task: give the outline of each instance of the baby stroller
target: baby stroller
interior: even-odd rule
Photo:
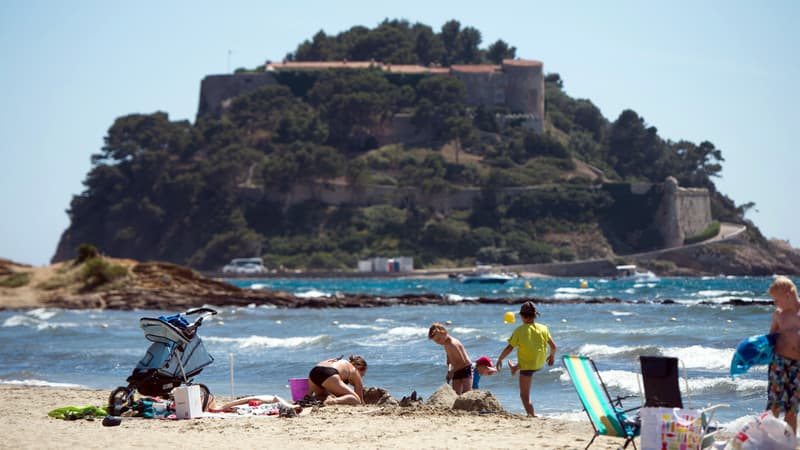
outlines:
[[[140,326],[147,340],[153,342],[126,381],[130,384],[126,387],[119,386],[110,394],[108,414],[116,417],[135,406],[134,394],[137,390],[142,395],[149,396],[168,397],[173,388],[184,384],[192,384],[190,378],[195,376],[214,361],[196,332],[205,318],[218,314],[215,310],[208,308],[198,308],[170,316],[161,316],[157,318],[140,318]],[[204,385],[199,383],[203,396],[203,410],[206,410],[210,390]],[[186,317],[197,315],[196,319],[190,323]]]

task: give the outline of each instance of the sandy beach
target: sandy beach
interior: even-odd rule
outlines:
[[[588,420],[579,422],[563,421],[546,418],[528,418],[522,415],[499,413],[482,415],[466,411],[438,410],[426,407],[410,408],[370,405],[361,407],[331,406],[305,409],[295,418],[261,417],[204,418],[185,420],[123,418],[120,426],[104,427],[101,419],[68,421],[49,417],[47,412],[63,406],[105,406],[109,392],[96,390],[0,385],[0,424],[5,448],[25,449],[56,448],[106,449],[111,448],[252,448],[267,446],[281,448],[477,448],[501,449],[522,448],[553,449],[584,449],[593,433]],[[617,449],[623,440],[600,436],[590,448],[597,450]]]

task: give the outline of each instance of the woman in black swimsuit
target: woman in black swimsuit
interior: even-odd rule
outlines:
[[[317,364],[309,373],[309,393],[314,393],[317,399],[325,399],[323,403],[327,405],[334,404],[363,404],[363,386],[362,379],[367,369],[367,362],[360,356],[351,355],[348,360],[339,358],[326,360]],[[353,385],[352,389],[348,384]]]

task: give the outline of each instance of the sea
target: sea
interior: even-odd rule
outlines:
[[[282,309],[268,306],[216,307],[218,314],[207,319],[198,331],[215,361],[194,378],[222,397],[265,394],[291,398],[288,379],[305,377],[316,362],[332,357],[361,355],[369,362],[364,385],[384,388],[396,399],[416,393],[426,399],[445,383],[446,368],[444,348],[426,338],[432,321],[445,323],[451,335],[461,340],[472,360],[484,355],[495,361],[518,321],[518,305],[473,302],[477,298],[544,298],[556,300],[539,305],[539,322],[547,325],[558,348],[556,364],[534,374],[532,396],[536,414],[569,420],[586,420],[573,386],[561,363],[560,354],[590,355],[612,395],[631,396],[622,403],[628,408],[642,404],[642,393],[636,358],[640,355],[678,356],[689,387],[682,382],[684,404],[697,408],[720,403],[730,405],[717,411],[717,417],[724,425],[764,411],[766,399],[766,366],[756,367],[733,379],[728,371],[736,345],[747,337],[767,333],[774,308],[767,293],[772,277],[669,278],[638,282],[598,278],[520,278],[501,285],[463,284],[451,279],[307,279],[260,279],[229,281],[243,288],[286,291],[301,296],[326,297],[339,293],[391,295],[433,293],[447,296],[454,304],[444,305],[314,309]],[[139,326],[139,319],[181,312],[146,310],[123,311],[70,309],[0,310],[0,383],[65,387],[77,386],[109,390],[124,384],[149,345]],[[507,369],[494,376],[481,378],[481,388],[492,392],[507,412],[524,413],[519,397],[518,382]],[[576,298],[588,299],[608,297],[623,299],[624,303],[558,302]],[[516,323],[503,322],[507,311],[515,313]]]

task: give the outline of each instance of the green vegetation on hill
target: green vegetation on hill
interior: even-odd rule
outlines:
[[[516,49],[502,40],[497,40],[485,49],[481,49],[482,37],[480,31],[472,27],[463,27],[457,20],[450,20],[442,26],[439,32],[434,31],[430,26],[418,23],[412,24],[403,20],[387,20],[372,29],[361,26],[356,26],[335,36],[328,36],[321,30],[310,39],[300,44],[294,52],[287,55],[287,60],[306,61],[366,61],[373,60],[393,64],[415,64],[424,65],[437,64],[445,67],[455,64],[480,64],[491,63],[498,64],[504,59],[513,59],[516,55]]]
[[[166,113],[134,114],[115,119],[84,183],[86,190],[73,198],[69,210],[71,225],[63,236],[54,260],[68,259],[81,242],[91,243],[106,254],[137,259],[167,261],[215,270],[233,257],[261,255],[271,267],[304,268],[354,268],[357,260],[376,255],[415,256],[415,266],[446,266],[481,262],[509,264],[575,260],[658,247],[659,242],[621,208],[613,188],[598,188],[604,182],[661,181],[673,175],[682,186],[709,188],[716,218],[741,222],[744,210],[716,191],[712,178],[721,172],[722,153],[711,142],[666,141],[634,111],[628,109],[610,122],[590,100],[570,98],[558,73],[546,76],[546,131],[541,135],[512,122],[500,127],[494,114],[510,112],[466,105],[464,87],[457,78],[442,76],[399,77],[372,70],[331,70],[279,75],[280,83],[234,99],[221,118],[201,117],[193,125],[187,121],[170,121]],[[409,64],[495,63],[515,56],[515,49],[501,40],[481,50],[481,32],[450,20],[437,32],[427,25],[387,20],[374,29],[355,27],[334,37],[320,32],[288,56],[295,60],[371,60]],[[355,192],[368,185],[414,187],[429,195],[451,193],[468,186],[482,191],[470,210],[441,211],[417,205],[331,206],[314,200],[291,204],[285,201],[292,189],[321,181],[342,184]],[[398,113],[406,113],[422,135],[431,137],[422,143],[379,146],[375,131]],[[514,198],[503,195],[503,188],[526,186],[538,188]]]

